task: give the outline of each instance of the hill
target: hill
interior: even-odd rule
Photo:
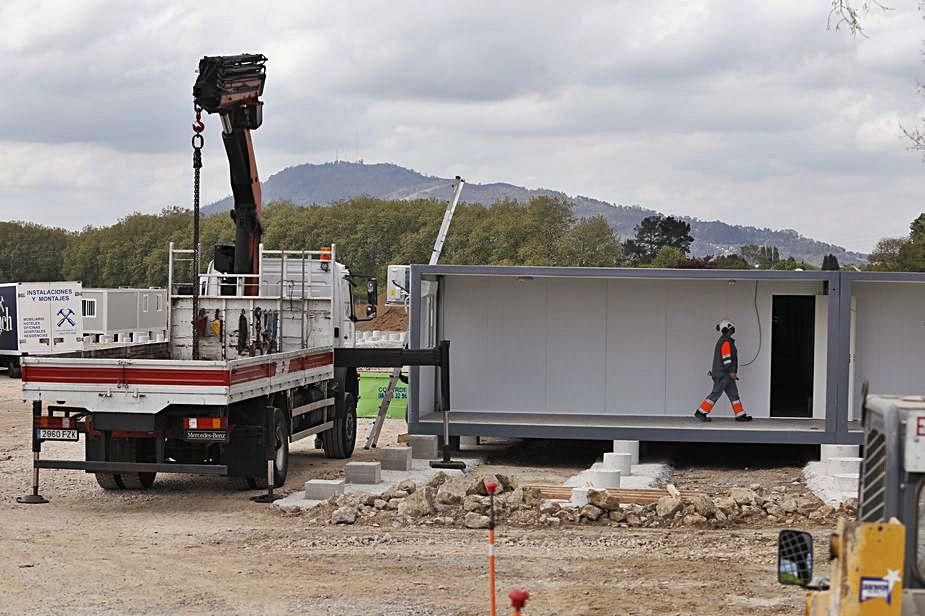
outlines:
[[[340,162],[305,164],[289,167],[269,177],[262,185],[264,203],[276,200],[288,200],[298,204],[326,204],[363,195],[384,199],[404,200],[421,198],[450,199],[452,191],[452,179],[424,175],[411,169],[388,163],[372,164]],[[808,238],[791,229],[778,230],[732,225],[719,221],[707,221],[683,216],[690,223],[695,241],[691,249],[694,255],[721,255],[737,251],[741,245],[749,244],[778,246],[782,256],[792,256],[796,259],[819,264],[825,254],[833,253],[841,263],[864,263],[867,255],[846,250],[842,247]],[[547,195],[564,198],[572,202],[577,217],[602,215],[620,235],[626,237],[632,235],[634,227],[645,217],[659,212],[636,206],[618,205],[583,196],[571,196],[551,189],[531,189],[506,183],[467,183],[462,196],[462,201],[487,205],[504,198],[525,201],[534,196]],[[230,196],[203,208],[206,214],[230,210],[234,204]]]

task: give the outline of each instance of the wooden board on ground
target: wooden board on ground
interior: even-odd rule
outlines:
[[[616,488],[607,490],[609,494],[616,496],[621,503],[646,505],[657,502],[662,496],[669,496],[669,492],[665,489],[655,488],[646,488],[630,489]],[[542,499],[569,500],[571,495],[572,487],[568,486],[534,485],[527,485],[524,489],[538,489]],[[701,494],[701,492],[680,490],[680,497],[687,498]]]

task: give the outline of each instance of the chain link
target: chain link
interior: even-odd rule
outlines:
[[[205,127],[201,118],[202,108],[194,104],[195,116],[195,121],[192,126],[194,132],[191,142],[193,150],[193,243],[192,276],[193,285],[192,310],[192,358],[197,361],[200,355],[199,350],[199,326],[200,316],[199,299],[200,283],[199,279],[200,265],[200,179],[202,164],[201,150],[204,145],[204,140],[202,133]]]

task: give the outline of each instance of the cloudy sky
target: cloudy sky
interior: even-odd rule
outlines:
[[[789,227],[813,237],[867,252],[879,237],[904,233],[910,220],[924,209],[921,156],[907,151],[899,126],[916,124],[925,112],[915,87],[925,73],[922,61],[923,20],[914,0],[894,0],[890,11],[866,17],[867,38],[826,30],[829,0],[679,2],[232,2],[121,2],[8,0],[0,6],[0,42],[7,80],[0,122],[0,218],[76,227],[108,223],[132,211],[156,211],[167,205],[190,206],[191,85],[199,56],[259,51],[269,57],[264,126],[254,136],[262,178],[293,164],[355,158],[395,163],[430,174],[549,188],[675,213],[757,226]],[[218,118],[207,118],[203,202],[208,203],[229,193]]]

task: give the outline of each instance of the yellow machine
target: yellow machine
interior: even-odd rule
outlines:
[[[799,585],[807,589],[806,616],[925,616],[925,396],[866,396],[864,410],[864,452],[858,502],[858,520],[854,522],[841,521],[830,542],[831,573],[829,578],[813,578],[813,538],[809,533],[793,530],[781,530],[778,542],[778,579],[783,584]]]

